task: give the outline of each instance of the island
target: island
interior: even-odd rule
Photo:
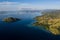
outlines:
[[[3,21],[8,23],[15,22],[20,20],[22,19],[11,17],[6,17],[8,18],[4,18]]]
[[[52,10],[54,11],[50,11],[42,12],[42,15],[40,16],[35,17],[36,22],[32,24],[35,26],[42,27],[44,28],[42,29],[44,29],[55,35],[60,35],[60,10]]]

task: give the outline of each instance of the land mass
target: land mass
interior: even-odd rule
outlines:
[[[15,22],[20,20],[22,20],[18,18],[8,17],[9,18],[4,18],[3,21],[6,22],[10,23],[11,22]]]
[[[53,34],[56,35],[60,35],[60,10],[52,10],[54,11],[50,11],[42,12],[42,15],[41,16],[37,16],[36,19],[35,17],[36,21],[35,23],[32,24],[35,26],[39,26],[39,27],[43,26],[43,28],[47,30]]]

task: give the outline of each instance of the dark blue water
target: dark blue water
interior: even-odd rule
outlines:
[[[7,13],[5,14],[0,14],[0,39],[3,40],[59,40],[60,38],[60,36],[55,36],[48,32],[44,30],[40,29],[38,27],[34,27],[30,24],[33,23],[35,20],[33,18],[42,14],[38,13],[18,13],[20,14],[16,13],[18,14],[14,13]],[[7,18],[5,17],[14,17],[22,19],[21,20],[13,23],[7,23],[2,21],[3,18]]]

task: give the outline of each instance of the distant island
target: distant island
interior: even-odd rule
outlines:
[[[37,16],[36,19],[35,17],[36,21],[35,23],[32,24],[35,26],[43,27],[45,29],[49,31],[53,34],[56,35],[60,35],[60,10],[53,10],[51,11],[43,11],[41,16]]]
[[[4,18],[3,21],[8,23],[15,22],[20,20],[22,19],[11,17],[7,17],[9,18]]]

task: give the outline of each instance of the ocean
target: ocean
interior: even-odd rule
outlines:
[[[41,14],[41,12],[28,12],[30,13],[26,12],[18,12],[14,11],[14,12],[9,11],[2,14],[1,12],[0,17],[0,39],[3,40],[59,40],[60,38],[59,34],[58,36],[56,36],[50,33],[45,30],[40,29],[36,26],[32,26],[32,23],[36,21],[34,18],[37,16],[40,16]],[[6,19],[8,17],[13,17],[21,19],[20,21],[15,22],[11,23],[7,23],[2,21],[5,17]]]

